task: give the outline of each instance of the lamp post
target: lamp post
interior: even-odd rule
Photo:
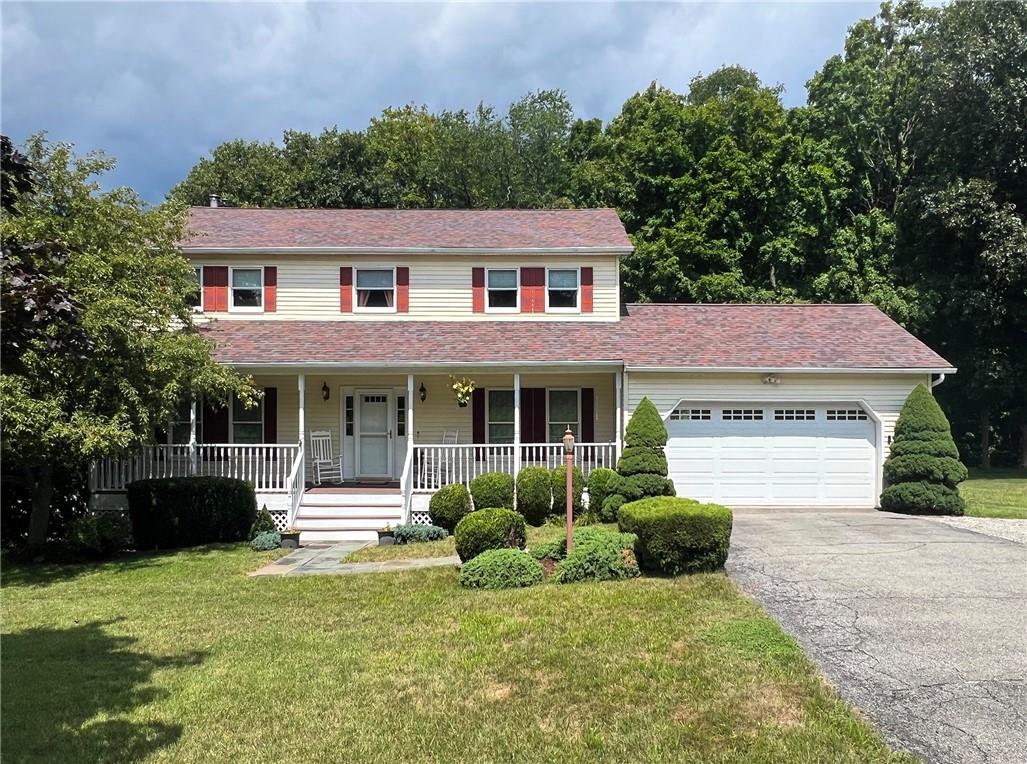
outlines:
[[[566,478],[566,546],[567,554],[571,553],[573,542],[573,475],[575,438],[571,430],[568,426],[563,437]]]

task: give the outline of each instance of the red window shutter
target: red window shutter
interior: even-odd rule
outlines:
[[[474,444],[483,444],[487,442],[485,400],[485,388],[476,388],[472,394],[472,439]]]
[[[263,438],[265,443],[277,443],[278,439],[277,426],[277,387],[264,387],[263,410],[264,408]]]
[[[229,413],[226,405],[205,402],[202,411],[202,429],[203,443],[227,443],[229,439]]]
[[[521,268],[521,313],[545,313],[544,282],[545,278],[545,268]]]
[[[485,269],[481,267],[472,268],[472,313],[485,313]]]
[[[397,267],[396,272],[396,285],[397,289],[396,304],[398,313],[409,313],[409,267]]]
[[[582,388],[580,393],[581,419],[581,427],[580,438],[582,442],[590,443],[595,441],[595,431],[594,427],[595,419],[595,401],[594,388]]]
[[[203,310],[210,312],[223,312],[228,310],[228,266],[203,266]]]
[[[277,267],[273,266],[266,266],[264,269],[263,281],[264,301],[264,312],[276,312],[277,306]]]
[[[581,312],[586,313],[593,313],[593,267],[583,267],[580,269],[581,289]]]
[[[353,310],[353,268],[349,266],[344,266],[340,268],[340,312],[345,313],[351,313]]]

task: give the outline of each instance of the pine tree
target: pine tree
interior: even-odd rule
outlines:
[[[955,487],[967,477],[967,470],[960,460],[957,448],[952,438],[949,423],[937,402],[925,385],[921,384],[916,387],[907,398],[897,422],[890,454],[884,464],[884,476],[888,486],[881,495],[881,506],[883,510],[913,514],[940,514],[963,515],[965,503]]]

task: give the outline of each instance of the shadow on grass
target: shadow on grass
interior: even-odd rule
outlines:
[[[240,543],[220,543],[195,547],[143,552],[126,553],[121,557],[105,560],[58,562],[35,562],[13,558],[5,554],[3,560],[0,581],[4,587],[13,586],[45,587],[53,584],[72,580],[80,576],[101,571],[120,573],[148,567],[169,556],[191,555],[198,556],[216,552],[237,549]]]
[[[2,673],[0,677],[0,734],[3,740],[3,761],[134,762],[176,742],[182,734],[181,725],[158,722],[139,722],[117,717],[163,696],[164,692],[151,685],[153,673],[160,669],[198,665],[205,656],[199,652],[175,657],[154,656],[131,649],[135,639],[106,633],[111,621],[78,625],[68,628],[37,628],[2,636]]]

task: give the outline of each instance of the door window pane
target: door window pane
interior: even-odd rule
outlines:
[[[578,272],[575,268],[566,270],[548,270],[548,304],[550,308],[563,309],[576,309],[578,304]]]
[[[244,269],[235,268],[231,269],[232,277],[232,307],[239,308],[260,308],[262,304],[262,269]]]

